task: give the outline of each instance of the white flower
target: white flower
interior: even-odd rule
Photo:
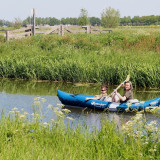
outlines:
[[[34,97],[35,102],[36,101],[39,101],[40,99],[40,97]]]
[[[52,105],[50,103],[47,108],[52,109]]]
[[[24,112],[24,115],[28,115],[29,113],[28,112]]]
[[[21,119],[25,119],[27,117],[25,115],[21,115],[19,116]]]
[[[46,122],[45,122],[42,124],[46,126],[50,124]]]
[[[19,109],[15,107],[15,108],[12,109],[12,111],[15,111]]]
[[[67,113],[72,112],[68,109],[62,109],[63,112]]]
[[[52,123],[58,124],[57,123],[59,122],[57,122],[53,119],[51,119]]]
[[[46,102],[46,99],[44,98],[41,99],[42,102]]]
[[[18,115],[19,111],[14,111],[16,115],[17,113]]]
[[[70,120],[75,120],[71,117],[65,117]]]
[[[34,101],[34,105],[37,106],[38,106],[42,103],[39,101]]]
[[[150,124],[153,125],[157,125],[157,121],[153,120],[155,121],[151,121]]]

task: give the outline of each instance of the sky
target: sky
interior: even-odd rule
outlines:
[[[135,16],[143,16],[156,15],[160,15],[160,0],[0,0],[0,19],[8,20],[13,22],[15,18],[19,18],[22,20],[32,15],[32,9],[35,8],[36,10],[36,16],[39,17],[54,17],[58,19],[69,17],[74,17],[78,18],[80,14],[80,10],[83,8],[87,10],[88,12],[88,16],[91,17],[101,17],[101,14],[104,9],[108,7],[111,7],[115,9],[120,11],[120,13],[121,17],[128,16],[134,17]]]

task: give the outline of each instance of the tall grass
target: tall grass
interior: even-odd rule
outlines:
[[[50,35],[46,36],[37,36],[20,40],[13,40],[6,43],[1,42],[0,49],[0,77],[26,79],[49,80],[59,81],[82,82],[104,82],[112,84],[118,84],[125,79],[127,74],[131,74],[131,79],[135,86],[146,86],[159,87],[160,83],[160,69],[159,64],[160,60],[159,56],[160,52],[160,35],[158,31],[154,33],[143,31],[145,32],[140,33],[133,31],[129,33],[123,30],[124,31],[116,31],[110,34],[92,35],[86,35],[82,34],[76,35],[68,35],[63,37]]]
[[[65,118],[70,111],[66,109],[56,108],[49,106],[50,112],[53,111],[56,116],[46,122],[43,121],[44,114],[42,112],[42,103],[45,100],[37,97],[34,103],[34,113],[31,115],[22,110],[18,110],[17,108],[14,108],[5,116],[3,112],[0,122],[0,137],[1,141],[0,146],[0,159],[28,159],[26,160],[35,159],[55,159],[59,160],[63,159],[66,160],[71,159],[69,160],[90,159],[99,159],[103,160],[108,159],[160,159],[160,152],[159,129],[155,126],[156,122],[154,121],[148,124],[144,123],[144,120],[140,114],[136,116],[132,120],[128,122],[123,126],[123,130],[117,127],[115,123],[108,120],[106,118],[101,121],[101,129],[98,131],[96,128],[89,132],[88,128],[85,124],[82,126],[79,124],[74,126],[72,122],[71,123],[72,117]],[[146,131],[144,136],[143,131]]]

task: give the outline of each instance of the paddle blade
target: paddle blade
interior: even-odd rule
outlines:
[[[130,80],[130,75],[127,75],[127,77],[125,81],[126,82]]]

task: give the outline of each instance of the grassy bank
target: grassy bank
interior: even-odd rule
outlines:
[[[0,77],[25,79],[48,80],[60,81],[81,82],[104,82],[112,84],[118,84],[125,79],[127,74],[131,74],[131,79],[135,86],[145,86],[160,87],[160,69],[159,65],[160,59],[160,34],[158,29],[154,29],[150,30],[146,29],[118,29],[109,34],[91,35],[82,34],[76,35],[68,35],[61,37],[55,35],[41,36],[37,36],[20,40],[13,40],[6,43],[1,40],[0,43]]]
[[[25,159],[29,160],[44,159],[68,160],[91,159],[101,159],[99,160],[114,159],[159,159],[160,157],[160,153],[159,128],[157,128],[157,123],[153,121],[149,123],[146,123],[145,119],[141,114],[137,114],[133,119],[125,124],[121,129],[113,122],[108,121],[106,118],[102,120],[101,125],[101,130],[93,129],[92,132],[89,132],[88,127],[84,124],[83,126],[79,125],[75,126],[71,121],[74,120],[70,117],[67,117],[70,111],[66,109],[56,108],[49,106],[49,111],[57,115],[47,122],[42,121],[44,116],[41,111],[42,105],[41,105],[44,100],[37,97],[34,104],[34,113],[31,115],[22,110],[18,111],[17,108],[13,108],[6,117],[2,112],[2,117],[0,123],[0,130],[1,128],[0,137],[1,141],[0,146],[0,159]],[[64,121],[67,122],[64,125]]]

